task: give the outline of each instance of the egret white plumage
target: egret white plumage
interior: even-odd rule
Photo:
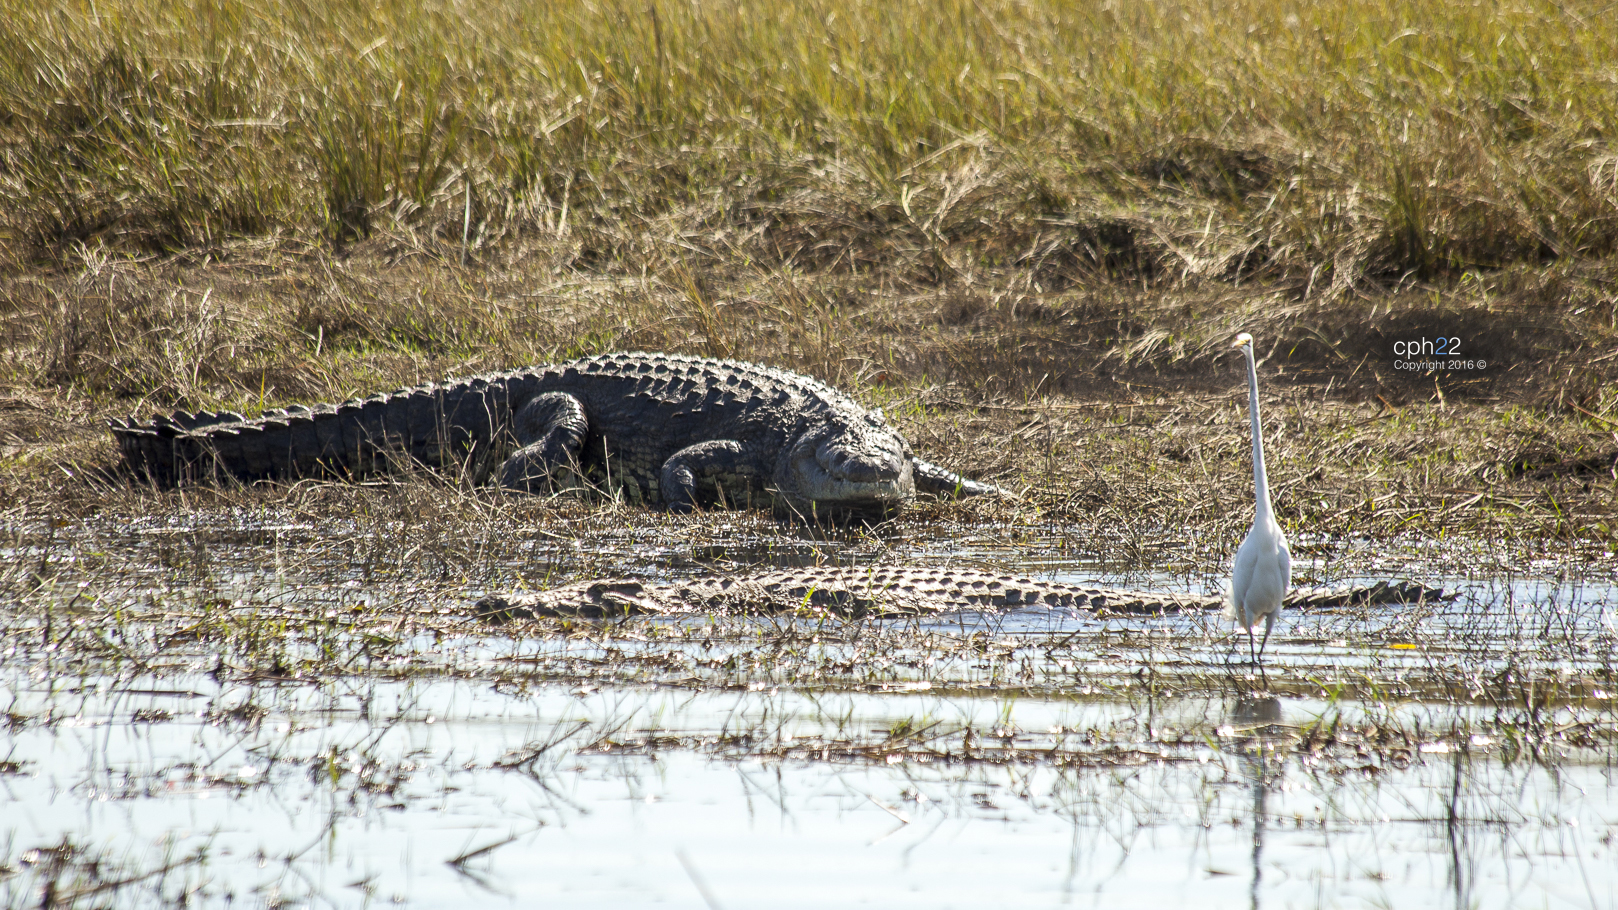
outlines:
[[[1250,655],[1256,665],[1267,641],[1290,585],[1290,555],[1284,535],[1274,516],[1269,496],[1263,451],[1256,368],[1252,335],[1241,332],[1234,345],[1244,350],[1248,369],[1255,497],[1255,515],[1253,525],[1238,550],[1234,561],[1232,581],[1226,615],[1249,632]],[[1265,623],[1264,642],[1254,647],[1254,628],[1261,617]]]

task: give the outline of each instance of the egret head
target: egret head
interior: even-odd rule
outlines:
[[[1250,334],[1243,332],[1236,337],[1233,347],[1246,347],[1250,348],[1253,342],[1253,338]]]

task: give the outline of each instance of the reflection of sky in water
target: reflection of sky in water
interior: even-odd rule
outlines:
[[[0,835],[14,853],[70,838],[140,870],[206,846],[201,903],[259,904],[274,895],[346,906],[404,897],[408,906],[531,905],[537,898],[573,907],[706,906],[697,880],[722,907],[861,905],[933,907],[1248,905],[1253,877],[1255,804],[1263,803],[1259,899],[1264,906],[1362,905],[1611,906],[1618,891],[1618,783],[1602,756],[1566,751],[1554,768],[1504,763],[1483,738],[1468,755],[1449,742],[1414,749],[1407,766],[1366,757],[1362,770],[1264,750],[1274,717],[1203,698],[1140,704],[899,694],[691,693],[652,688],[581,693],[546,686],[518,696],[452,680],[331,688],[245,689],[190,676],[179,694],[46,695],[32,686],[1,693],[15,713],[35,717],[54,706],[59,724],[28,723],[6,734],[6,752],[23,770],[0,778],[6,801]],[[699,750],[728,734],[751,734],[766,743],[880,739],[899,721],[1015,731],[1030,754],[1008,765],[912,760],[892,763],[718,758]],[[604,736],[631,745],[651,735],[688,739],[619,755],[578,750]],[[255,724],[203,720],[251,701],[268,710]],[[1280,721],[1295,724],[1327,709],[1321,702],[1288,702]],[[130,723],[135,711],[173,712],[171,722]],[[1062,743],[1065,768],[1032,753]],[[456,870],[448,860],[509,839]],[[1447,714],[1429,707],[1428,730]]]
[[[1441,577],[1423,580],[1458,596],[1454,600],[1415,607],[1395,606],[1313,611],[1283,610],[1270,646],[1280,660],[1308,663],[1343,652],[1335,640],[1374,638],[1421,641],[1425,650],[1448,647],[1512,647],[1537,636],[1548,626],[1562,637],[1618,635],[1618,585],[1528,578],[1489,583]],[[1092,632],[1102,630],[1169,631],[1181,636],[1223,636],[1230,624],[1217,613],[1145,618],[1120,615],[1100,622],[1087,612],[1016,610],[999,613],[947,613],[923,621],[923,627],[945,631],[989,630],[998,633]],[[1056,572],[1043,577],[1081,585],[1118,587],[1118,581],[1081,572]],[[1331,587],[1375,584],[1388,576],[1339,577]],[[1166,584],[1154,589],[1176,590]]]
[[[345,906],[404,899],[407,905],[714,906],[1247,906],[1257,865],[1263,906],[1596,906],[1618,905],[1618,796],[1610,756],[1553,742],[1549,767],[1510,761],[1500,736],[1415,743],[1407,764],[1376,757],[1327,762],[1286,751],[1264,758],[1268,717],[1235,717],[1221,700],[1146,697],[1136,672],[1189,673],[1215,689],[1244,675],[1227,671],[1229,625],[1215,616],[1147,618],[1016,612],[895,622],[918,631],[1024,633],[1029,641],[1071,640],[1049,659],[1069,664],[1042,684],[1087,700],[973,694],[985,678],[971,652],[950,666],[887,664],[875,676],[889,692],[703,691],[635,685],[583,693],[552,683],[525,694],[455,679],[242,687],[181,671],[84,697],[13,659],[1,665],[0,706],[23,721],[0,729],[0,862],[19,871],[0,880],[6,905],[39,905],[25,851],[71,839],[133,874],[207,847],[207,864],[177,868],[167,894],[198,884],[198,904],[260,905],[279,897]],[[1266,658],[1275,673],[1327,686],[1374,667],[1377,686],[1420,670],[1437,679],[1482,676],[1519,660],[1605,686],[1591,669],[1611,653],[1618,591],[1612,565],[1583,564],[1575,581],[1560,561],[1505,563],[1480,545],[1416,546],[1383,558],[1373,544],[1294,541],[1301,581],[1338,585],[1406,577],[1460,592],[1456,602],[1424,607],[1285,614]],[[212,532],[205,560],[191,560],[185,529],[137,523],[113,544],[64,542],[50,556],[63,589],[92,578],[95,597],[240,598],[268,608],[393,604],[398,590],[368,582],[355,567],[351,527],[272,523]],[[1182,556],[1198,543],[1165,536],[1129,541],[1104,559],[1075,530],[1037,530],[1011,547],[1009,534],[981,528],[899,543],[758,541],[757,535],[697,548],[630,538],[599,541],[613,571],[663,578],[734,566],[888,562],[971,565],[1084,584],[1206,593],[1222,583],[1227,556]],[[1016,730],[1019,757],[1009,764],[762,757],[753,749],[715,746],[725,736],[873,744],[904,722]],[[1372,705],[1288,699],[1286,725],[1340,710],[1347,720],[1387,720],[1402,730],[1477,730],[1498,719],[1492,707],[1458,707],[1407,692]],[[608,656],[586,638],[436,640],[424,633],[404,648],[475,676],[485,660],[509,677],[523,656]],[[520,567],[526,577],[578,572],[576,551],[541,541]],[[603,736],[636,744],[650,729],[666,739],[649,754],[579,751]],[[1612,727],[1611,687],[1579,697],[1578,716]],[[744,653],[757,640],[735,634],[702,656]],[[220,718],[250,700],[269,712],[250,722]],[[1565,703],[1532,721],[1562,728],[1575,711]],[[181,570],[139,548],[168,545]],[[36,564],[42,548],[28,545],[6,555]],[[489,845],[500,845],[454,869],[446,861]],[[679,652],[689,644],[644,642],[646,652]],[[128,559],[113,572],[95,562],[108,552]],[[107,905],[140,905],[128,889]],[[133,721],[156,709],[173,720]],[[1069,685],[1081,673],[1106,685]],[[1264,819],[1255,845],[1255,805]]]

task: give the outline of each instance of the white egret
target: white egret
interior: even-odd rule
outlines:
[[[1252,335],[1241,332],[1234,345],[1244,350],[1248,369],[1255,497],[1255,518],[1251,528],[1238,550],[1234,561],[1232,581],[1226,615],[1249,632],[1250,654],[1255,664],[1262,653],[1290,585],[1290,555],[1284,535],[1274,517],[1268,490],[1261,433],[1257,377]],[[1254,627],[1262,616],[1265,623],[1264,643],[1254,646]]]

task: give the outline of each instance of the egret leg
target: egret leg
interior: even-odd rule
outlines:
[[[1262,642],[1259,648],[1259,654],[1262,655],[1267,641],[1271,634],[1276,616],[1276,612],[1271,612],[1266,615],[1266,619],[1265,623],[1266,627]]]
[[[1250,650],[1250,659],[1253,665],[1257,666],[1258,660],[1254,645],[1255,638],[1254,626],[1250,625],[1248,626]]]

